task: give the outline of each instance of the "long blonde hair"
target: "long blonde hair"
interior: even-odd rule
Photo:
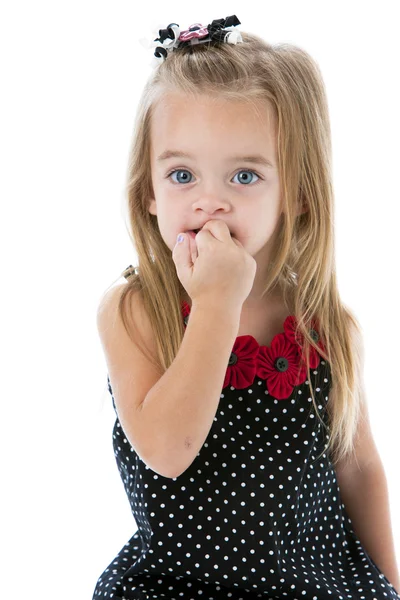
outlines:
[[[156,216],[149,213],[149,201],[154,195],[151,179],[150,154],[150,123],[154,106],[168,90],[181,91],[195,99],[198,94],[217,95],[228,99],[252,102],[253,98],[264,99],[273,109],[277,124],[277,150],[279,175],[284,207],[274,254],[265,284],[264,295],[278,283],[285,292],[285,302],[297,319],[298,331],[303,335],[310,391],[318,417],[318,411],[312,388],[308,360],[309,345],[318,348],[307,325],[316,317],[327,354],[318,351],[329,364],[336,401],[327,403],[330,434],[327,452],[332,452],[333,464],[354,452],[354,441],[361,403],[358,356],[353,344],[351,330],[361,331],[357,320],[339,298],[334,253],[334,201],[331,167],[331,136],[326,93],[319,67],[305,50],[290,44],[271,45],[256,35],[241,31],[243,43],[200,44],[174,51],[154,71],[145,85],[137,112],[127,175],[127,198],[131,240],[138,256],[138,267],[132,270],[120,298],[119,313],[131,340],[134,327],[129,309],[131,294],[139,291],[153,330],[157,351],[157,357],[143,350],[162,375],[172,363],[180,347],[184,333],[181,305],[187,294],[178,278],[171,252],[161,236]],[[296,208],[303,201],[308,210],[298,215]]]

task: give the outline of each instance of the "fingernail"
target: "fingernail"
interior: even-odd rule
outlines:
[[[180,234],[179,234],[177,238],[177,242],[180,243],[183,241],[184,241],[184,235]]]

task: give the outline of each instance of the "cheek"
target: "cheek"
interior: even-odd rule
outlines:
[[[182,219],[178,220],[176,216],[166,213],[162,215],[158,214],[158,225],[160,233],[164,241],[171,250],[175,246],[177,235],[183,231],[184,226],[182,222]]]
[[[263,242],[269,239],[273,235],[280,220],[280,215],[279,210],[266,210],[264,206],[259,208],[259,210],[253,214],[244,214],[238,221],[238,225],[236,228],[236,236],[239,241],[254,241]]]

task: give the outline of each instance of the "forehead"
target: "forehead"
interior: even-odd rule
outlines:
[[[183,150],[198,148],[200,152],[211,146],[232,153],[236,150],[252,153],[256,150],[269,152],[273,157],[275,148],[275,119],[271,106],[267,101],[260,99],[242,100],[228,100],[203,94],[193,97],[180,92],[168,92],[154,105],[151,120],[151,140],[152,154],[159,154],[168,148],[177,147]]]

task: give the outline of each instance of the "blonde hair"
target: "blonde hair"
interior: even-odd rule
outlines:
[[[154,197],[151,179],[150,156],[150,123],[154,106],[168,90],[183,92],[195,99],[198,94],[215,95],[227,99],[251,102],[253,98],[262,99],[272,108],[277,124],[277,155],[284,210],[269,272],[265,282],[264,295],[278,284],[284,289],[285,302],[297,319],[299,332],[303,335],[309,386],[316,412],[322,423],[312,389],[308,359],[310,345],[317,348],[308,326],[312,318],[317,319],[326,354],[318,348],[319,353],[329,364],[336,401],[327,403],[330,435],[326,451],[332,453],[333,464],[352,453],[361,404],[360,382],[356,376],[360,359],[354,347],[351,330],[361,331],[358,322],[339,298],[334,253],[334,197],[331,176],[331,136],[325,88],[319,68],[305,50],[290,44],[270,45],[258,36],[241,31],[243,42],[236,45],[225,43],[201,44],[174,51],[151,75],[143,90],[136,118],[127,176],[127,197],[131,239],[138,256],[139,266],[123,273],[128,282],[120,297],[119,312],[129,336],[134,326],[129,310],[131,293],[139,292],[152,327],[157,350],[157,357],[143,350],[162,375],[173,362],[185,334],[180,302],[188,297],[177,275],[172,255],[160,233],[156,216],[149,213],[149,199]],[[298,204],[305,202],[307,211],[297,215]]]

